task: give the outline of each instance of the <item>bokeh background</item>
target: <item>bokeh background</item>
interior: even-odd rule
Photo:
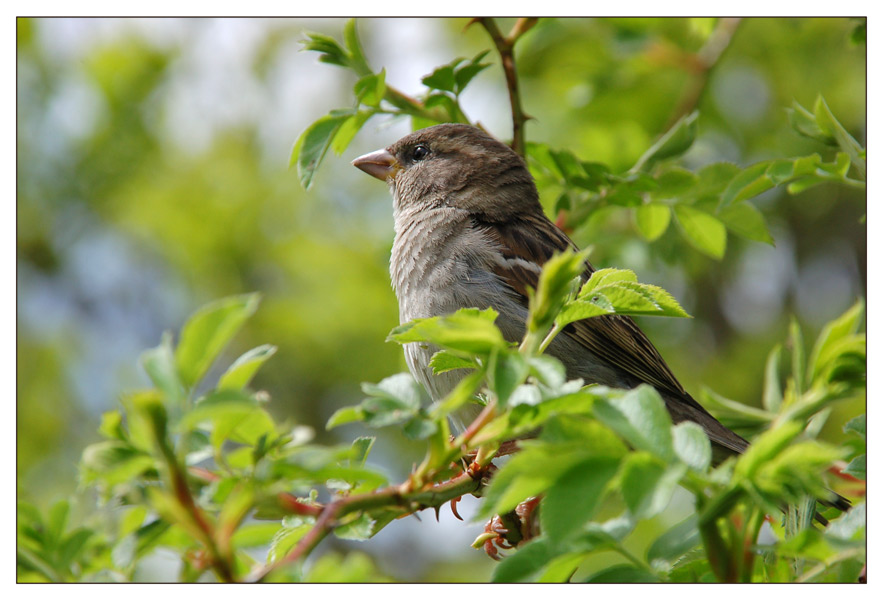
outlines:
[[[177,331],[188,314],[209,299],[252,291],[263,292],[261,308],[231,348],[227,360],[260,343],[279,346],[254,383],[271,394],[273,413],[313,427],[320,442],[348,441],[367,432],[356,425],[325,433],[323,424],[336,408],[361,400],[359,385],[406,369],[399,348],[383,340],[398,318],[387,270],[392,237],[391,205],[386,188],[350,166],[352,157],[387,145],[409,131],[409,121],[371,120],[342,157],[329,156],[308,192],[287,165],[292,144],[307,125],[333,108],[350,106],[355,76],[299,49],[306,30],[341,37],[344,19],[18,19],[17,49],[17,488],[19,497],[44,508],[60,497],[75,497],[81,519],[95,518],[93,500],[77,491],[76,466],[83,445],[95,440],[101,412],[115,408],[119,392],[148,382],[137,364],[140,351],[158,344],[162,330]],[[714,24],[710,19],[545,19],[520,42],[517,53],[529,140],[569,149],[582,158],[626,170],[659,135],[692,87],[699,84],[699,139],[683,160],[689,169],[724,159],[743,165],[773,157],[803,155],[826,149],[792,132],[784,109],[795,100],[810,108],[820,92],[846,128],[864,145],[866,121],[866,48],[851,40],[857,19],[744,19],[703,85],[685,58],[700,48]],[[598,215],[573,234],[579,245],[595,244],[594,265],[626,267],[674,293],[694,319],[640,321],[687,388],[697,393],[704,385],[729,398],[759,405],[765,356],[784,337],[792,314],[805,328],[806,340],[866,292],[865,194],[841,187],[823,185],[793,197],[774,189],[755,201],[770,223],[775,248],[729,236],[726,257],[719,263],[693,250],[673,228],[652,245],[641,240],[623,214]],[[485,580],[494,563],[468,546],[482,525],[458,522],[444,509],[439,523],[430,515],[393,524],[372,541],[353,546],[372,555],[379,569],[403,581]],[[484,31],[462,19],[363,19],[358,27],[372,67],[386,67],[388,83],[412,95],[423,92],[420,77],[458,56],[470,57],[492,46]],[[494,67],[480,74],[461,98],[465,113],[504,140],[511,135],[507,94],[497,58]],[[381,432],[371,459],[396,482],[421,458],[421,449],[390,429]],[[161,553],[139,573],[146,580],[174,578],[176,565]],[[821,436],[837,442],[845,418],[863,409],[846,406],[834,411]],[[662,521],[678,518],[675,508]]]

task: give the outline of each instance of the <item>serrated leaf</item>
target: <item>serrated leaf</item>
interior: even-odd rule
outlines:
[[[366,417],[365,412],[358,406],[347,406],[336,410],[328,420],[325,425],[326,429],[331,429],[348,423],[364,421]]]
[[[669,225],[671,217],[671,210],[667,205],[651,203],[653,204],[643,204],[635,208],[634,215],[635,225],[642,236],[648,241],[653,241],[659,238],[667,229]]]
[[[358,101],[366,106],[377,107],[383,99],[386,93],[385,74],[385,68],[378,73],[372,73],[361,78],[357,81],[354,87],[354,93]]]
[[[867,480],[867,475],[866,470],[867,456],[865,453],[852,459],[843,472],[847,474],[862,480]]]
[[[730,230],[748,239],[768,244],[774,246],[774,240],[769,232],[764,216],[755,206],[747,202],[742,202],[722,208],[717,215]]]
[[[631,515],[640,519],[652,517],[662,511],[668,504],[679,479],[687,470],[682,464],[669,467],[657,457],[645,452],[637,452],[629,455],[623,463],[622,469],[619,480],[621,484],[620,491]]]
[[[193,387],[203,376],[220,353],[245,322],[257,309],[260,299],[260,294],[248,294],[226,298],[207,304],[191,316],[182,328],[179,344],[175,352],[175,361],[180,379],[186,387]]]
[[[371,72],[364,55],[358,35],[356,24],[356,19],[352,18],[346,24],[344,28],[344,39],[350,58],[350,65],[360,76]]]
[[[711,257],[719,260],[724,256],[726,248],[726,229],[721,221],[709,214],[691,207],[681,204],[673,206],[676,218],[686,239],[697,249]]]
[[[672,527],[656,539],[651,545],[647,552],[647,559],[650,563],[658,559],[673,563],[700,543],[700,534],[697,525],[698,521],[696,515],[691,516]]]
[[[218,389],[233,389],[240,390],[246,387],[258,370],[269,358],[275,354],[277,348],[272,345],[266,344],[252,349],[240,356],[225,372],[219,379]]]
[[[430,74],[423,77],[421,81],[424,85],[432,89],[450,92],[454,92],[456,83],[453,64],[449,64],[437,68]]]
[[[866,440],[866,414],[862,414],[848,421],[844,427],[844,433],[854,432]]]
[[[455,93],[460,94],[471,81],[474,77],[487,68],[491,66],[490,63],[477,63],[473,58],[473,62],[462,67],[456,70],[454,77],[455,77]]]
[[[577,464],[561,475],[545,493],[540,514],[542,531],[554,542],[559,543],[580,530],[584,524],[591,520],[603,499],[606,486],[613,479],[619,465],[619,459],[612,457],[593,457],[585,461]]]
[[[393,329],[386,339],[400,343],[417,342],[427,342],[449,350],[473,354],[488,354],[494,349],[508,347],[507,343],[494,323],[498,314],[495,310],[489,308],[481,311],[474,309],[461,309],[449,316],[417,319]]]
[[[473,359],[465,358],[455,354],[442,350],[434,354],[431,359],[429,365],[433,370],[436,375],[453,370],[466,368],[471,369],[477,368],[478,364]]]
[[[275,426],[272,419],[255,399],[237,390],[220,390],[211,393],[195,404],[192,410],[184,415],[179,423],[179,428],[184,432],[204,425],[211,431],[210,438],[211,444],[217,449],[228,439],[253,446],[262,435],[269,435],[275,433]]]
[[[179,376],[172,348],[171,333],[164,332],[160,345],[142,353],[140,360],[141,364],[153,383],[165,396],[171,406],[181,406],[185,395],[184,386]]]
[[[499,402],[504,406],[515,388],[523,382],[529,373],[529,366],[523,354],[504,350],[498,350],[491,355],[487,373],[489,386],[496,394]]]
[[[421,440],[429,437],[438,431],[438,425],[433,421],[419,415],[406,422],[403,428],[403,433],[408,439],[415,440]]]
[[[807,369],[808,382],[815,381],[821,371],[827,367],[837,356],[837,350],[847,350],[848,346],[844,347],[839,343],[857,333],[864,313],[864,302],[860,299],[841,316],[825,325],[817,338],[808,362]]]
[[[863,156],[864,150],[861,146],[846,130],[833,114],[827,104],[823,97],[819,94],[814,109],[814,115],[819,128],[824,132],[831,135],[836,141],[839,146],[849,157],[860,173],[862,178],[866,177],[866,165]]]
[[[836,141],[831,134],[823,131],[816,122],[816,117],[802,106],[794,100],[792,107],[786,109],[792,128],[798,133],[806,137],[819,141],[828,145],[835,145]]]
[[[547,538],[539,537],[520,547],[518,551],[506,557],[494,570],[491,581],[495,583],[512,583],[532,581],[535,577],[538,571],[562,553],[562,550],[556,547]]]
[[[641,385],[620,397],[607,400],[596,400],[593,406],[593,410],[599,420],[616,432],[635,448],[649,452],[667,462],[671,461],[674,457],[673,441],[671,435],[671,419],[657,391],[648,385]]]
[[[752,443],[745,452],[738,459],[733,476],[750,478],[766,463],[772,460],[800,434],[803,428],[799,423],[792,421],[787,421],[772,429],[764,432],[754,439]]]
[[[710,465],[712,456],[711,444],[707,435],[699,424],[689,421],[683,421],[672,428],[673,443],[675,452],[679,459],[692,469],[702,472],[706,471]]]
[[[659,582],[659,578],[652,572],[636,566],[623,564],[609,567],[595,573],[584,581],[586,583],[652,583]]]
[[[106,485],[110,487],[130,481],[147,470],[155,467],[155,461],[152,456],[140,451],[125,443],[117,441],[106,441],[87,446],[83,453],[80,465],[80,475],[82,483],[90,483],[99,479]]]
[[[655,143],[641,156],[630,172],[649,170],[653,165],[662,160],[678,156],[687,151],[694,142],[697,131],[698,110],[682,117]]]
[[[365,111],[361,111],[348,117],[340,126],[332,138],[331,147],[335,154],[339,156],[346,150],[354,137],[361,129],[373,113]]]
[[[300,183],[305,190],[309,189],[313,179],[335,136],[339,129],[352,115],[330,114],[319,119],[313,123],[301,134],[293,147],[289,164],[294,166],[296,163]]]
[[[762,398],[764,408],[771,413],[777,413],[782,404],[783,398],[779,377],[779,366],[782,347],[778,343],[773,349],[768,356],[765,367],[763,400]]]

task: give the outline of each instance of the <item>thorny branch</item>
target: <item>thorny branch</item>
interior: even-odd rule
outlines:
[[[401,517],[427,508],[441,506],[447,502],[466,494],[477,492],[483,484],[484,472],[468,470],[449,480],[429,487],[425,489],[409,490],[409,483],[359,495],[348,496],[327,504],[321,511],[315,524],[311,529],[285,557],[252,573],[248,581],[261,581],[277,569],[290,564],[308,555],[338,525],[341,518],[359,511],[383,509],[400,509]]]
[[[692,112],[698,104],[706,88],[712,71],[725,51],[729,46],[733,36],[741,23],[742,18],[722,18],[701,49],[694,54],[688,54],[680,57],[678,61],[693,77],[666,126],[665,131],[670,128],[683,116]]]
[[[518,19],[509,34],[504,37],[492,18],[477,18],[469,23],[476,22],[481,24],[493,40],[500,56],[507,83],[511,107],[513,126],[512,149],[524,158],[525,154],[525,146],[524,125],[529,116],[524,113],[521,102],[518,86],[518,79],[515,62],[514,47],[519,38],[538,22],[538,18],[522,18]]]

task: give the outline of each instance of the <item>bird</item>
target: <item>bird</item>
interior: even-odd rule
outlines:
[[[507,340],[516,343],[524,337],[530,289],[536,289],[543,264],[555,254],[578,246],[545,216],[534,180],[524,160],[511,148],[474,125],[446,123],[414,131],[388,147],[356,158],[352,164],[366,173],[387,183],[393,199],[395,236],[390,259],[390,275],[399,306],[401,322],[450,314],[461,308],[493,308],[499,313],[496,323]],[[630,316],[610,314],[577,321],[566,327],[547,348],[547,353],[562,361],[568,378],[626,390],[645,383],[658,390],[674,423],[692,421],[700,425],[710,440],[714,465],[745,451],[750,443],[724,426],[686,391],[649,339]],[[413,375],[438,402],[464,377],[459,370],[435,374],[429,362],[437,348],[411,342],[404,346],[406,362]],[[595,271],[586,260],[583,282]]]

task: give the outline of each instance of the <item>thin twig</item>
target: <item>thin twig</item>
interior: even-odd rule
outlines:
[[[529,117],[523,112],[518,86],[518,79],[514,55],[514,46],[519,38],[537,23],[538,18],[520,18],[513,27],[508,36],[504,37],[492,18],[479,18],[475,20],[482,25],[494,42],[501,59],[509,93],[513,124],[512,149],[524,158],[525,154],[524,124]]]
[[[668,131],[681,117],[690,113],[696,108],[707,86],[711,72],[729,45],[741,21],[741,18],[722,18],[701,49],[685,61],[694,76],[686,91],[682,97],[665,128]]]

